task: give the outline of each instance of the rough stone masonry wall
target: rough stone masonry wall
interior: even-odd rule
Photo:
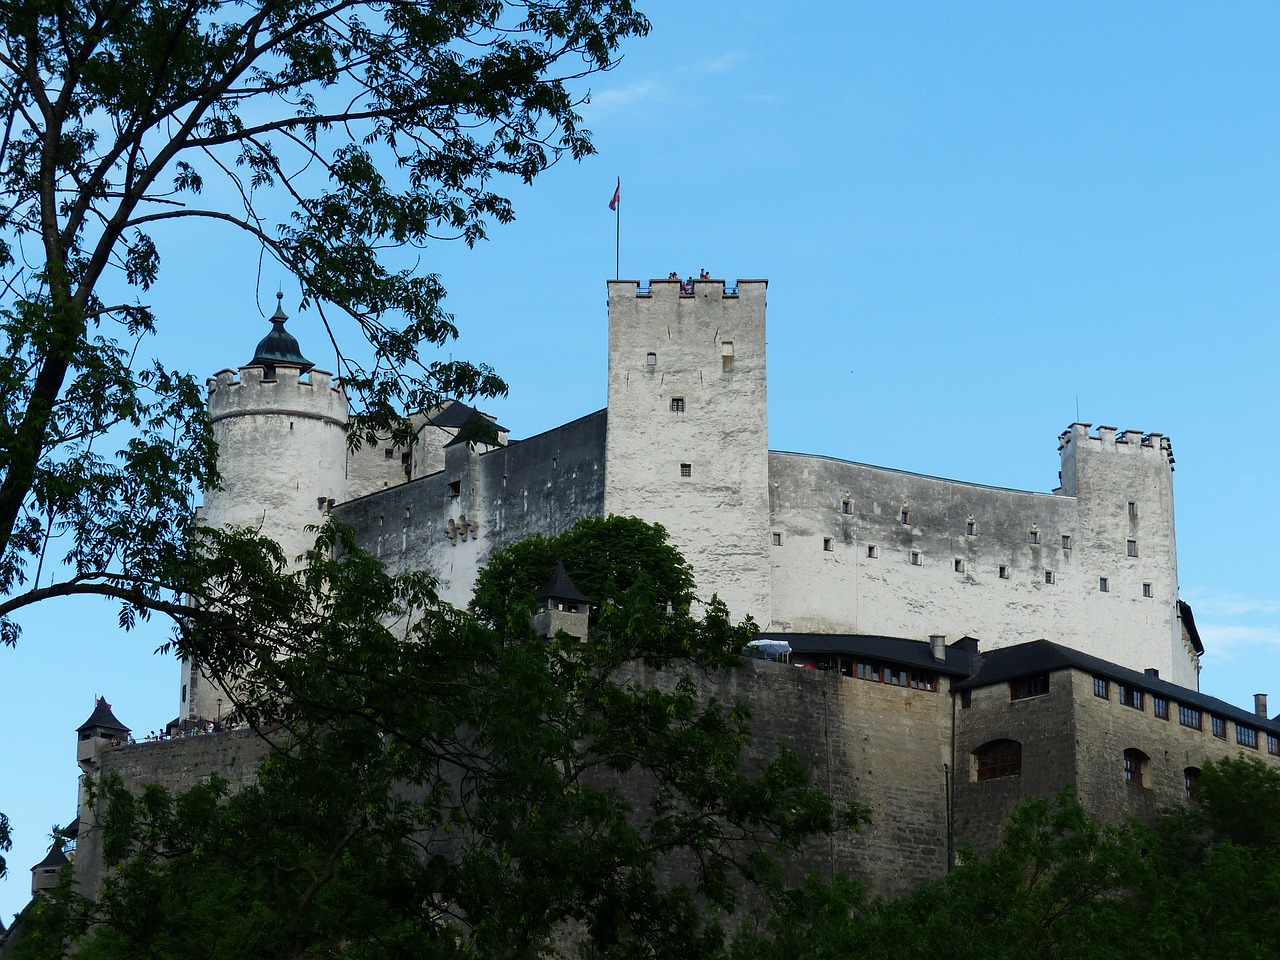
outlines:
[[[228,781],[233,791],[239,790],[256,780],[258,768],[267,751],[267,745],[256,731],[247,729],[204,736],[196,736],[163,741],[151,741],[105,749],[99,755],[100,776],[118,775],[127,787],[137,790],[148,784],[157,784],[174,793],[185,791],[214,774]],[[77,839],[74,869],[78,890],[89,896],[96,896],[101,884],[102,856],[101,829],[92,810],[81,808],[80,813],[80,832]]]
[[[1152,817],[1157,808],[1185,803],[1185,768],[1203,768],[1208,761],[1247,755],[1280,767],[1280,758],[1268,753],[1266,731],[1258,731],[1258,749],[1239,746],[1236,740],[1237,723],[1226,719],[1226,740],[1213,736],[1210,711],[1203,710],[1201,731],[1181,725],[1177,700],[1169,700],[1169,720],[1155,716],[1152,696],[1145,694],[1141,711],[1120,702],[1116,682],[1109,683],[1107,700],[1094,696],[1093,675],[1080,671],[1071,671],[1078,755],[1075,779],[1080,800],[1091,813],[1109,822],[1119,822],[1129,816]],[[1145,785],[1125,782],[1124,750],[1137,748],[1149,758]]]
[[[1006,819],[1025,799],[1055,796],[1074,776],[1079,737],[1075,725],[1071,670],[1050,673],[1048,694],[1011,701],[1009,684],[1000,683],[970,691],[970,708],[955,707],[955,781],[954,800],[955,850],[970,846],[979,853],[988,850],[1000,839]],[[978,782],[974,751],[988,742],[1002,739],[1014,740],[1022,744],[1022,767],[1021,774]]]
[[[795,752],[816,784],[840,802],[856,801],[869,809],[872,821],[856,833],[842,832],[809,844],[796,868],[795,879],[814,869],[829,877],[835,871],[849,872],[861,880],[874,896],[894,896],[944,875],[946,868],[946,825],[944,765],[947,761],[950,699],[945,693],[913,690],[784,665],[750,661],[741,668],[703,680],[703,693],[729,703],[744,701],[751,708],[753,737],[749,764],[773,758],[781,746]],[[645,671],[646,682],[664,683],[664,677]]]

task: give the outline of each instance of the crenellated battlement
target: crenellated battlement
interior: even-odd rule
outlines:
[[[1059,435],[1059,453],[1065,453],[1071,448],[1079,449],[1087,444],[1088,449],[1131,454],[1153,453],[1163,455],[1172,468],[1175,461],[1170,440],[1159,432],[1145,433],[1139,430],[1120,430],[1113,426],[1100,425],[1095,433],[1091,433],[1092,423],[1075,422]]]
[[[297,367],[281,366],[246,365],[238,370],[224,369],[207,380],[209,413],[212,422],[228,417],[261,414],[295,414],[329,420],[339,425],[345,425],[347,418],[347,399],[340,381],[336,381],[331,373],[314,368],[300,375]]]
[[[628,280],[610,280],[609,284],[611,297],[616,286],[620,292],[629,285],[633,296],[640,298],[664,300],[689,299],[699,297],[719,296],[725,299],[736,299],[744,290],[744,286],[762,290],[767,287],[768,280],[740,279],[731,285],[724,280],[707,277],[681,279],[677,277],[654,278],[647,282]]]

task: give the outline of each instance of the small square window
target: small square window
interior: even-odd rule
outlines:
[[[1031,544],[1040,544],[1040,535],[1038,531],[1034,529],[1029,531],[1028,536],[1028,542]]]
[[[1153,585],[1150,583],[1143,583],[1142,588],[1142,596],[1145,598],[1153,598],[1154,595],[1153,590]]]
[[[1000,579],[1010,579],[1010,574],[1009,567],[1005,565],[1000,565],[998,569],[998,575]]]
[[[1071,549],[1071,535],[1061,535],[1061,545],[1062,549],[1067,550]]]
[[[451,481],[449,484],[449,496],[452,498],[456,498],[460,497],[461,481]]]
[[[687,463],[680,463],[680,477],[691,477],[691,464]]]
[[[393,448],[385,448],[384,453],[384,458],[388,460],[393,459]]]
[[[852,502],[846,499],[842,501],[841,508],[842,514],[847,515],[852,514]]]
[[[656,353],[650,351],[646,356],[646,366],[652,368],[656,367],[657,361]]]
[[[867,558],[874,559],[878,558],[878,546],[874,545],[868,545],[866,551]]]
[[[1127,556],[1132,557],[1138,557],[1138,548],[1137,541],[1131,539],[1127,541]]]
[[[685,399],[682,397],[672,397],[670,403],[670,408],[673,413],[685,413]]]
[[[1136,520],[1138,515],[1137,510],[1137,504],[1133,501],[1128,501],[1128,515],[1131,520]]]
[[[772,544],[775,546],[782,546],[782,534],[776,532],[772,534]]]
[[[826,552],[834,552],[834,545],[833,538],[827,537],[823,537],[823,550]]]
[[[1044,570],[1044,584],[1054,584],[1056,580],[1054,571],[1050,570]]]
[[[1109,699],[1109,681],[1104,678],[1096,677],[1093,678],[1093,688],[1094,696],[1103,699]]]
[[[920,552],[914,550],[910,552],[910,561],[912,565],[918,566],[922,566],[922,556]]]
[[[956,557],[953,562],[953,568],[955,573],[963,573],[965,569],[965,560]]]
[[[904,506],[900,512],[900,522],[905,525],[910,525],[910,513],[908,508]]]
[[[1099,577],[1099,592],[1109,592],[1109,582],[1108,578],[1104,577]]]
[[[966,521],[965,532],[967,536],[972,536],[976,535],[976,522],[971,519]]]

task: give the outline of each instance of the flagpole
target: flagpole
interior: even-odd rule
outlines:
[[[615,280],[620,280],[620,209],[621,205],[620,196],[620,175],[617,181],[615,196],[617,199],[615,206]]]

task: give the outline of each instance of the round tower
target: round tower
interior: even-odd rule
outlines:
[[[278,302],[270,333],[259,343],[252,359],[237,371],[223,370],[208,380],[208,413],[218,449],[219,489],[206,490],[202,518],[208,526],[251,528],[277,541],[288,561],[297,562],[315,542],[306,527],[320,522],[329,506],[346,499],[347,399],[341,386],[302,355],[297,340],[284,329],[287,317]],[[189,663],[183,673],[180,714],[190,719],[213,719],[231,709],[230,697]]]

